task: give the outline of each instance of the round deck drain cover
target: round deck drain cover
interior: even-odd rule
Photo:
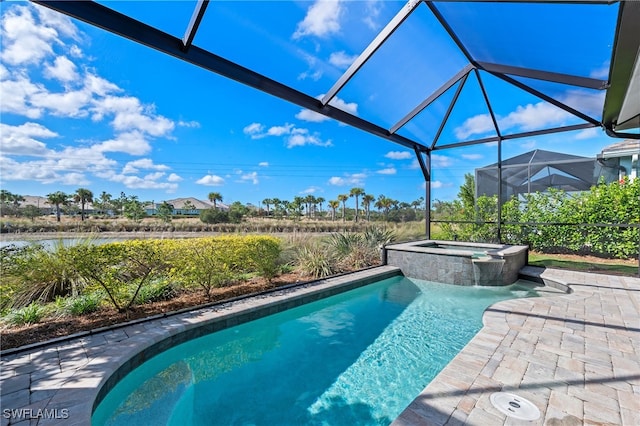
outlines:
[[[504,392],[496,392],[491,395],[490,398],[491,403],[500,411],[509,417],[515,418],[517,419],[530,421],[538,419],[540,416],[540,411],[533,403],[523,398],[513,394]]]

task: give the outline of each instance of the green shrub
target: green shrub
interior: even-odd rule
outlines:
[[[35,301],[46,302],[54,301],[57,296],[67,297],[79,294],[84,284],[76,270],[75,263],[79,248],[91,246],[93,239],[81,239],[74,245],[66,246],[60,240],[50,248],[46,248],[39,244],[33,244],[20,248],[12,247],[0,249],[0,262],[2,266],[2,293],[9,292],[11,296],[10,300],[3,298],[3,305],[8,303],[13,307],[20,307],[28,305]]]
[[[134,240],[131,241],[84,247],[76,259],[76,269],[85,281],[93,288],[100,289],[106,292],[107,298],[119,312],[126,312],[133,304],[142,288],[154,279],[159,277],[169,266],[167,262],[165,246],[161,240]]]
[[[332,275],[340,271],[340,270],[337,264],[337,259],[323,246],[316,244],[300,246],[297,251],[297,255],[296,264],[299,270],[306,275],[316,278],[321,278]]]
[[[33,302],[28,305],[21,308],[12,310],[9,314],[7,319],[10,324],[19,326],[29,324],[34,324],[39,322],[45,317],[46,313],[45,307],[37,303]]]
[[[205,210],[201,210],[200,215],[200,220],[204,223],[211,224],[226,223],[230,222],[229,214],[226,211],[214,209],[207,209]]]
[[[158,280],[147,285],[140,289],[137,296],[136,301],[137,304],[144,304],[159,301],[168,300],[178,295],[178,292],[175,285],[171,282],[166,280]]]
[[[226,286],[241,279],[243,274],[256,273],[268,279],[276,275],[278,268],[278,261],[281,251],[279,239],[267,236],[222,236],[214,237],[182,240],[172,245],[170,258],[172,278],[186,286],[198,286],[203,289],[207,297],[211,298],[211,290],[216,287]]]
[[[72,315],[77,316],[83,315],[94,312],[98,310],[103,299],[102,295],[96,292],[92,293],[69,298],[66,302],[65,310]]]

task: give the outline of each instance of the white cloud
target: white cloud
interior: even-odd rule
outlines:
[[[347,52],[341,51],[337,51],[339,52],[334,52],[330,54],[329,61],[330,63],[335,66],[342,69],[346,69],[357,59],[358,55],[349,55],[345,53]]]
[[[170,192],[178,188],[177,184],[173,182],[160,182],[157,180],[164,176],[164,173],[160,172],[146,175],[147,176],[142,177],[130,175],[114,174],[108,178],[109,180],[120,183],[131,189],[164,189]]]
[[[500,127],[506,129],[516,127],[526,131],[540,128],[545,126],[554,125],[559,125],[566,121],[571,115],[567,112],[546,102],[540,102],[536,104],[528,104],[525,106],[519,106],[505,118],[499,120]]]
[[[294,126],[288,123],[282,126],[273,126],[268,129],[267,134],[267,135],[272,136],[280,136],[286,134],[290,134]]]
[[[80,77],[76,70],[76,65],[72,62],[65,56],[58,56],[54,61],[53,65],[48,64],[46,65],[43,73],[45,77],[49,78],[56,79],[64,83],[66,83],[77,80]]]
[[[435,167],[442,168],[449,167],[453,165],[453,160],[449,157],[441,155],[433,154],[431,157],[432,166]]]
[[[224,180],[222,177],[215,175],[207,175],[196,181],[197,184],[199,184],[207,186],[220,186],[224,184]]]
[[[240,182],[245,182],[249,181],[253,183],[254,185],[259,183],[257,172],[252,172],[244,174],[240,177]]]
[[[307,109],[302,109],[299,113],[295,115],[296,118],[304,121],[313,122],[323,122],[331,118]],[[349,103],[335,96],[328,104],[331,105],[344,111],[352,114],[357,116],[358,104],[354,102],[353,103]],[[324,95],[324,94],[317,96],[317,99],[321,99]]]
[[[362,19],[365,24],[372,30],[377,31],[381,28],[381,24],[377,20],[380,16],[381,11],[380,4],[377,0],[368,0],[366,4],[366,14]]]
[[[364,173],[355,173],[353,174],[345,174],[344,177],[337,177],[335,176],[330,178],[328,182],[330,185],[337,186],[364,186],[364,179],[368,176]]]
[[[393,175],[397,173],[397,170],[393,167],[390,167],[376,171],[376,173],[386,175]]]
[[[17,6],[7,10],[2,18],[1,25],[2,44],[3,48],[0,54],[0,58],[7,63],[13,65],[37,64],[45,57],[53,54],[53,45],[59,43],[58,34],[55,28],[42,25],[38,25],[29,7],[25,6]]]
[[[43,109],[32,104],[30,100],[32,96],[42,91],[44,89],[32,83],[29,79],[22,75],[17,75],[14,80],[4,80],[0,81],[0,93],[2,93],[2,102],[0,102],[0,111],[4,113],[14,113],[32,119],[40,118],[43,112]]]
[[[0,73],[1,113],[12,113],[33,120],[47,115],[80,119],[89,117],[96,122],[107,119],[113,130],[113,135],[101,136],[100,140],[78,141],[58,134],[39,124],[28,121],[20,126],[2,126],[2,154],[42,157],[33,161],[24,161],[6,157],[1,158],[3,180],[29,180],[44,183],[87,184],[89,173],[100,178],[122,183],[132,188],[162,188],[173,191],[182,178],[176,174],[166,175],[167,166],[154,164],[148,159],[132,161],[122,166],[116,160],[106,157],[106,153],[115,152],[138,156],[151,153],[150,141],[155,137],[168,137],[177,123],[157,113],[153,104],[145,104],[139,99],[128,95],[117,85],[97,75],[96,71],[81,62],[84,56],[78,44],[87,40],[68,17],[33,4],[15,5],[7,6],[0,18],[0,39],[2,43]],[[49,148],[42,139],[60,137],[64,148]],[[51,80],[62,83],[63,91],[55,91],[50,88]],[[200,126],[196,121],[180,121],[178,125],[188,127]],[[144,177],[132,176],[142,170],[151,171]],[[56,129],[69,128],[66,123]],[[115,170],[125,171],[118,175]],[[90,128],[91,122],[83,124]]]
[[[472,135],[477,134],[482,134],[486,133],[490,131],[495,131],[493,123],[489,114],[480,114],[466,119],[462,125],[454,130],[455,136],[460,140],[465,139]]]
[[[323,141],[317,133],[312,134],[306,129],[295,128],[287,139],[287,148],[292,148],[298,146],[312,145],[326,147],[332,146],[332,141],[330,140]]]
[[[566,93],[559,99],[564,103],[576,109],[589,115],[597,115],[601,114],[606,94],[606,91],[598,91],[596,92],[577,89],[566,91]],[[568,113],[564,113],[569,117],[572,116]]]
[[[120,131],[129,131],[137,130],[153,136],[165,136],[174,129],[174,122],[162,116],[155,114],[155,106],[151,105],[143,105],[138,98],[127,96],[107,96],[94,102],[93,112],[95,117],[102,117],[106,115],[113,115],[114,117],[111,123],[115,130]]]
[[[575,139],[578,140],[583,140],[598,137],[600,132],[598,128],[594,127],[595,128],[591,128],[585,129],[576,134]]]
[[[177,125],[181,127],[194,128],[200,128],[201,126],[199,122],[195,121],[187,121],[179,120],[177,124]]]
[[[319,81],[323,74],[322,70],[316,70],[312,72],[310,70],[300,73],[297,78],[299,80],[304,80],[309,79],[313,81]]]
[[[123,133],[118,135],[113,139],[108,140],[98,144],[94,147],[101,152],[120,152],[132,155],[144,155],[151,152],[151,146],[149,142],[141,132],[133,131],[134,132]]]
[[[412,153],[411,153],[407,151],[391,151],[384,155],[386,156],[384,157],[395,160],[411,159],[413,157]]]
[[[607,80],[609,76],[610,61],[606,60],[608,61],[604,62],[600,68],[592,70],[590,74],[591,78]]]
[[[263,167],[268,167],[269,165],[269,163],[265,161],[266,162],[260,162],[258,165],[258,166]]]
[[[124,167],[122,171],[123,174],[133,174],[137,173],[141,170],[154,170],[163,171],[171,169],[167,165],[154,164],[153,160],[148,158],[144,158],[133,161],[128,162]]]
[[[300,192],[300,194],[313,194],[317,192],[321,192],[321,188],[313,186],[312,186]]]
[[[463,154],[460,156],[464,159],[469,160],[478,160],[483,158],[485,157],[481,154]]]
[[[118,93],[124,91],[115,84],[103,78],[98,76],[91,73],[87,73],[84,78],[84,88],[91,93],[101,97],[105,96],[111,93]]]
[[[534,130],[546,127],[562,125],[571,118],[571,114],[549,103],[542,101],[535,104],[520,105],[505,117],[496,117],[499,128],[503,131],[515,128],[524,131]],[[454,130],[456,136],[459,140],[463,140],[473,135],[495,134],[493,123],[489,114],[481,114],[469,118],[460,126]],[[593,113],[601,110],[604,93],[592,96],[584,91],[576,90],[567,92],[559,100],[566,104],[574,107],[579,104],[581,110],[588,113]]]
[[[58,134],[37,123],[28,122],[18,126],[11,126],[0,122],[0,134],[2,137],[0,140],[0,151],[5,155],[18,155],[43,156],[50,153],[45,144],[34,138],[51,138],[58,137]]]
[[[431,187],[435,189],[439,188],[443,188],[452,187],[453,185],[454,184],[449,182],[447,183],[437,180],[431,182]],[[426,187],[426,183],[425,184],[424,182],[423,187]]]
[[[339,177],[331,177],[328,182],[330,185],[339,186],[343,186],[347,184],[346,181],[346,179]]]
[[[83,109],[91,100],[91,93],[85,90],[77,90],[58,93],[53,93],[43,90],[31,96],[31,102],[34,106],[51,111],[52,115],[67,117],[86,117],[89,113]]]
[[[292,38],[297,39],[306,36],[326,37],[339,32],[341,27],[339,20],[343,12],[340,0],[317,0],[308,10],[306,15],[303,21],[298,23],[297,28]]]
[[[255,122],[248,125],[243,128],[243,133],[247,134],[247,135],[251,136],[252,139],[255,139],[260,138],[265,136],[263,133],[264,129],[264,125]]]

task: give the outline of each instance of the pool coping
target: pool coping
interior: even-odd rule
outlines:
[[[32,348],[23,348],[8,354],[2,354],[0,371],[2,406],[1,425],[20,424],[55,425],[90,425],[94,408],[109,390],[131,370],[156,354],[183,342],[216,331],[279,312],[366,285],[378,280],[402,275],[400,268],[389,266],[380,266],[342,275],[286,287],[236,300],[223,302],[174,315],[157,318],[147,321],[139,321],[120,327],[52,342]]]

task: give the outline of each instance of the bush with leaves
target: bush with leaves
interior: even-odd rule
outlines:
[[[211,289],[231,284],[241,279],[243,274],[252,273],[257,273],[270,280],[277,272],[277,262],[281,250],[280,242],[277,238],[266,236],[222,236],[184,240],[173,246],[170,257],[172,277],[187,287],[198,286],[204,290],[206,297],[211,298]]]
[[[84,239],[79,241],[74,245],[67,246],[61,241],[56,242],[52,247],[47,248],[40,244],[33,244],[23,247],[8,246],[0,250],[0,258],[2,281],[0,288],[3,294],[2,306],[20,307],[28,305],[35,301],[46,302],[52,301],[58,296],[71,296],[78,295],[84,284],[75,267],[76,252],[82,247],[89,247],[92,243],[92,239]]]
[[[158,240],[135,240],[126,242],[103,244],[105,245],[82,247],[78,252],[75,266],[78,273],[92,288],[98,288],[104,290],[110,303],[120,312],[126,312],[131,308],[140,290],[168,267],[165,254]]]
[[[19,326],[23,325],[39,323],[46,315],[47,311],[45,307],[38,303],[33,302],[28,305],[18,309],[11,310],[7,317],[7,320],[10,324]]]
[[[520,199],[514,197],[503,204],[502,211],[502,219],[505,224],[502,228],[502,238],[504,243],[519,244],[527,244],[532,248],[541,252],[592,254],[603,257],[632,258],[637,256],[640,234],[640,179],[630,180],[626,178],[618,182],[601,183],[582,193],[569,193],[551,188],[543,193],[524,194]],[[447,238],[471,241],[489,241],[496,236],[495,225],[455,224],[443,224],[442,228]],[[479,197],[471,215],[468,209],[461,209],[455,214],[451,214],[447,219],[460,220],[496,221],[495,204],[483,199],[489,197]]]
[[[304,274],[316,278],[323,278],[334,274],[340,272],[337,259],[323,244],[311,243],[298,247],[296,255],[296,267]]]

